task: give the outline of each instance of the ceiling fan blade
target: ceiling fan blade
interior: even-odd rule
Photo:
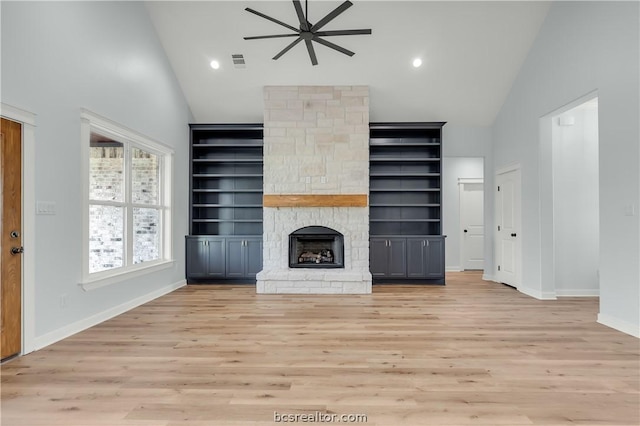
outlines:
[[[299,0],[293,0],[294,7],[296,11],[300,24],[301,29],[304,31],[309,31],[309,25],[302,9],[302,6]]]
[[[311,40],[305,40],[306,45],[311,61],[314,66],[318,64],[317,58]]]
[[[311,27],[310,31],[316,31],[328,23],[335,18],[340,14],[353,5],[349,0],[347,0]]]
[[[276,35],[260,36],[256,36],[244,37],[244,40],[266,39],[274,38],[293,37],[299,37],[299,34],[295,33],[297,34],[282,34]]]
[[[368,35],[372,33],[372,29],[358,29],[354,30],[340,30],[320,31],[313,34],[324,37],[328,36],[332,36],[355,35]]]
[[[355,53],[342,47],[328,41],[322,39],[318,37],[314,37],[313,40],[319,43],[337,51],[349,56],[353,56]]]
[[[302,38],[300,36],[299,38],[295,40],[281,51],[275,56],[271,59],[276,60],[278,59],[292,48],[301,41],[302,41]]]
[[[250,8],[245,8],[245,10],[256,15],[273,22],[296,32],[299,34],[300,30],[283,22],[257,11]]]

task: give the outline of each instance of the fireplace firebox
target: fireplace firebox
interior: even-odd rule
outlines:
[[[289,235],[289,266],[292,268],[344,268],[344,238],[342,234],[330,228],[322,226],[311,226],[300,228]]]

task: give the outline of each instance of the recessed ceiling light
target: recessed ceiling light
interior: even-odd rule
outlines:
[[[417,68],[421,66],[422,64],[422,60],[419,58],[415,58],[412,63],[413,67]]]
[[[211,68],[213,68],[215,70],[219,69],[220,65],[218,61],[216,60],[212,60],[210,63]]]

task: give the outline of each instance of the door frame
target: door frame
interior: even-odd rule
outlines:
[[[462,200],[464,189],[465,184],[483,184],[483,226],[484,224],[484,182],[484,178],[458,178],[459,198],[459,235],[460,257],[460,270],[464,272],[464,253],[465,255],[464,244],[465,239],[464,236],[464,226],[462,216]],[[483,235],[486,237],[486,228]],[[482,270],[484,271],[484,266]]]
[[[22,245],[24,249],[22,256],[22,316],[21,321],[22,333],[21,356],[35,350],[35,236],[35,213],[36,209],[35,192],[35,139],[36,115],[30,112],[4,103],[0,103],[0,116],[12,121],[20,123],[22,127]]]
[[[497,188],[499,176],[510,172],[518,172],[518,178],[516,182],[517,192],[518,190],[516,199],[519,205],[517,221],[519,227],[518,232],[520,237],[516,239],[517,255],[516,261],[517,263],[516,282],[514,287],[523,293],[522,284],[522,227],[522,172],[520,163],[516,163],[496,169],[495,174],[493,191]],[[493,231],[494,245],[495,249],[493,270],[496,282],[500,282],[496,265],[501,258],[498,257],[499,245],[499,236],[497,228],[499,213],[498,197],[494,196],[494,227]]]

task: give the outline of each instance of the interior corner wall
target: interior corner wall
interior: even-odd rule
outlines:
[[[548,240],[540,237],[548,224],[541,220],[540,212],[552,203],[552,194],[540,190],[541,170],[547,170],[540,163],[540,118],[597,89],[599,99],[600,213],[600,312],[597,321],[637,336],[640,329],[640,221],[638,215],[640,177],[639,150],[640,130],[638,124],[640,113],[640,57],[639,2],[554,2],[493,126],[494,147],[493,152],[495,169],[519,162],[522,172],[522,286],[542,295],[548,290],[541,276],[543,254],[553,249]]]
[[[187,232],[188,194],[182,189],[188,187],[188,125],[191,115],[184,97],[142,2],[1,2],[1,72],[2,102],[36,114],[35,143],[35,200],[55,202],[56,215],[36,215],[35,270],[35,339],[42,343],[50,342],[65,331],[72,332],[96,318],[159,294],[184,282],[184,236]],[[174,191],[173,231],[175,263],[171,268],[86,292],[78,286],[82,271],[82,198],[80,119],[81,107],[171,146],[175,150],[173,179]]]

